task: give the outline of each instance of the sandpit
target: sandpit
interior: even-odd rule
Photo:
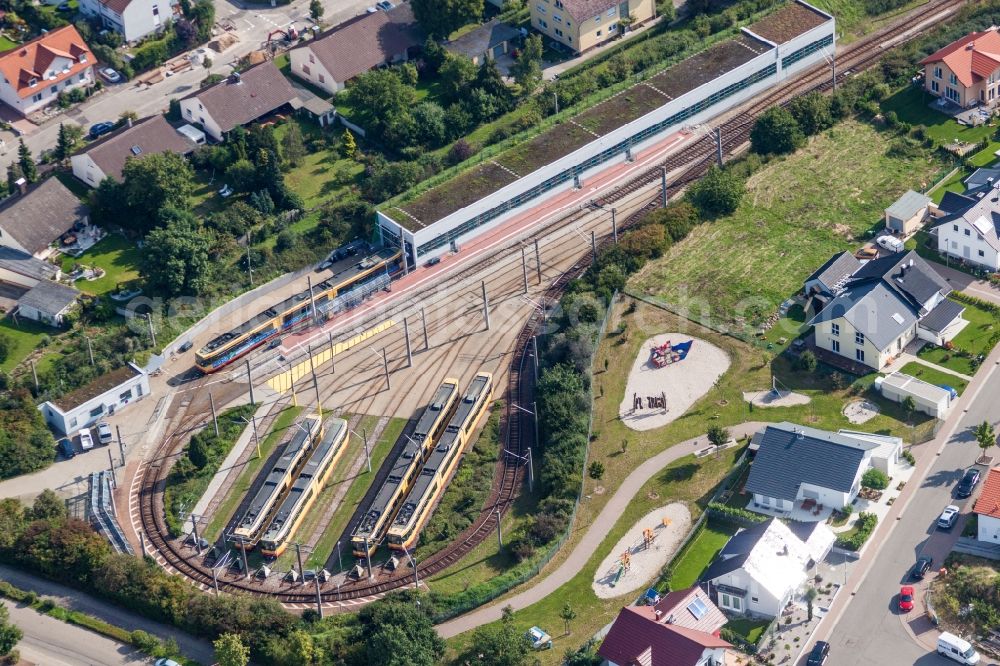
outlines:
[[[844,406],[843,413],[850,423],[855,424],[862,424],[872,419],[880,413],[880,408],[876,404],[866,400],[853,400]]]
[[[619,416],[626,425],[634,430],[645,431],[663,426],[682,416],[697,400],[709,392],[718,378],[729,368],[730,362],[726,353],[721,349],[703,340],[679,333],[665,333],[651,338],[642,345],[631,369],[624,397],[619,409]],[[685,359],[658,368],[650,362],[650,349],[671,340],[675,344],[690,341],[694,341]],[[666,409],[656,404],[656,399],[665,395]],[[636,408],[636,399],[641,402],[641,408]]]
[[[612,598],[640,589],[658,575],[663,567],[676,550],[691,527],[691,514],[684,504],[675,502],[650,512],[635,524],[630,529],[617,543],[598,568],[591,587],[599,598]],[[616,580],[620,567],[620,558],[627,549],[630,554],[630,567]],[[647,548],[644,544],[644,529],[651,529],[655,538]]]
[[[758,407],[784,407],[808,404],[812,400],[809,396],[799,393],[787,391],[776,391],[772,389],[764,389],[764,390],[753,392],[742,392],[744,402],[748,402]]]

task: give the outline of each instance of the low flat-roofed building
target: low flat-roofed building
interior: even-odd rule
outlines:
[[[875,387],[880,390],[884,397],[901,404],[908,396],[913,399],[918,411],[940,419],[944,419],[951,407],[953,399],[953,389],[947,388],[929,383],[907,374],[900,372],[895,372],[875,380]]]
[[[53,401],[47,401],[38,406],[49,426],[60,434],[69,435],[98,421],[150,393],[149,381],[146,372],[130,361],[124,366],[94,379],[89,383]]]

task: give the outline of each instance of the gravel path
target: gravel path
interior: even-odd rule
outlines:
[[[699,399],[709,392],[718,378],[729,368],[730,362],[726,353],[721,349],[705,341],[678,333],[665,333],[651,338],[642,345],[632,366],[623,400],[619,408],[619,415],[624,424],[634,430],[644,431],[661,427],[680,417]],[[693,344],[684,360],[670,364],[662,368],[656,368],[649,360],[651,348],[662,344],[668,340],[677,343],[693,340]],[[655,398],[662,395],[666,397],[666,409],[649,405],[648,398]],[[637,399],[641,405],[640,409],[635,409]]]

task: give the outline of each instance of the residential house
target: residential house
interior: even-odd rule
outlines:
[[[50,177],[20,195],[13,196],[0,205],[0,245],[20,251],[43,260],[75,229],[79,229],[89,224],[89,212],[86,206],[55,177]]]
[[[216,141],[222,141],[226,133],[239,126],[246,125],[274,113],[291,104],[297,97],[293,88],[271,60],[238,73],[234,73],[221,82],[195,92],[180,100],[180,112],[185,121],[197,124]]]
[[[953,401],[956,396],[953,389],[931,384],[912,376],[899,372],[895,372],[883,377],[875,378],[875,388],[881,392],[882,396],[897,403],[901,403],[908,397],[913,399],[916,411],[925,413],[936,418],[944,419],[949,411]]]
[[[394,63],[406,61],[411,51],[424,43],[409,3],[402,3],[393,9],[360,15],[325,31],[303,45],[289,51],[290,71],[296,76],[333,95],[343,89],[348,81],[372,69]]]
[[[753,497],[748,509],[771,515],[778,515],[804,521],[824,520],[831,510],[852,504],[859,493],[862,475],[870,468],[877,468],[891,476],[895,473],[902,450],[902,439],[894,437],[877,436],[849,431],[831,432],[785,422],[765,426],[758,441],[759,446],[743,490]]]
[[[996,171],[980,169],[966,180],[967,190],[962,194],[948,192],[939,205],[944,213],[931,232],[936,236],[938,251],[964,263],[993,272],[1000,271],[1000,200],[1000,184],[990,172]]]
[[[834,297],[842,291],[849,278],[864,264],[848,251],[834,255],[822,266],[806,279],[804,286],[804,294],[807,300],[806,313],[817,313],[825,307]]]
[[[63,326],[65,317],[75,304],[80,292],[74,288],[59,283],[46,280],[41,280],[18,299],[17,312],[19,316],[52,326],[59,327]]]
[[[163,115],[154,115],[134,123],[130,123],[120,129],[77,151],[70,159],[74,176],[95,189],[106,177],[121,181],[122,169],[128,159],[141,159],[147,155],[169,152],[186,155],[196,148],[197,144],[172,126]]]
[[[897,236],[907,237],[919,230],[927,219],[933,206],[931,199],[925,195],[910,189],[885,210],[885,219],[886,229]]]
[[[169,20],[180,12],[177,0],[80,0],[79,8],[82,13],[97,20],[105,27],[121,34],[126,42],[136,42],[151,34],[161,31]]]
[[[581,53],[621,35],[627,28],[621,24],[623,19],[632,26],[644,23],[655,16],[655,0],[536,0],[531,0],[529,4],[532,27],[551,39],[568,47],[575,52]]]
[[[468,58],[477,66],[487,59],[495,59],[510,53],[521,36],[520,30],[498,19],[494,19],[444,45],[445,49],[454,55]]]
[[[951,293],[951,286],[915,251],[890,255],[867,262],[848,277],[833,297],[808,323],[814,330],[814,347],[821,360],[845,367],[854,372],[862,372],[867,368],[880,370],[898,356],[909,342],[917,338],[939,345],[951,340],[967,323],[961,316],[965,308],[946,297]]]
[[[1000,545],[1000,467],[993,467],[987,473],[982,488],[973,508],[973,512],[977,517],[977,540]]]
[[[0,101],[25,116],[56,101],[58,94],[80,88],[88,87],[94,83],[93,70],[96,59],[74,26],[68,25],[44,34],[20,46],[0,54]]]
[[[757,617],[777,617],[806,582],[812,568],[826,557],[835,542],[835,535],[823,522],[795,524],[791,527],[773,518],[757,526],[741,530],[731,537],[701,578],[707,584],[714,602],[725,611]]]
[[[721,628],[728,620],[700,587],[694,587],[669,593],[653,605],[623,607],[609,630],[598,651],[607,666],[630,666],[637,663],[646,666],[723,666],[730,644],[719,638]]]
[[[933,95],[963,107],[983,104],[993,109],[997,103],[997,83],[1000,76],[1000,35],[994,28],[983,31],[971,33],[951,43],[920,61],[920,65],[924,67],[924,89]]]
[[[142,398],[150,393],[150,388],[147,373],[135,364],[130,362],[124,366],[94,379],[89,383],[53,401],[46,401],[37,407],[51,428],[63,435],[69,435],[83,428],[88,427],[108,415],[112,415],[129,404]]]
[[[13,302],[5,304],[5,309],[10,310],[22,294],[44,280],[57,280],[61,276],[58,268],[49,262],[43,261],[23,251],[6,246],[0,245],[0,289],[8,299],[13,298]]]

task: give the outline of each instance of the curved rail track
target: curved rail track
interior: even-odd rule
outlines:
[[[418,575],[425,578],[445,570],[485,540],[496,527],[497,520],[515,501],[523,478],[525,451],[532,444],[533,428],[524,421],[529,416],[512,407],[512,403],[531,404],[535,387],[530,357],[531,339],[544,324],[545,312],[536,308],[516,338],[508,372],[506,409],[500,421],[505,443],[490,495],[476,521],[447,546],[418,564]],[[211,589],[214,581],[210,568],[175,539],[169,538],[164,516],[163,487],[171,466],[170,462],[182,448],[186,434],[203,415],[185,413],[178,428],[166,437],[154,460],[142,469],[140,485],[140,522],[155,558],[166,568],[190,579],[202,589]],[[635,197],[640,201],[619,224],[620,231],[636,224],[648,211],[658,206],[663,195],[652,186],[660,180],[663,169],[676,172],[669,185],[674,191],[700,178],[716,160],[716,142],[705,139],[689,145],[594,201],[601,207]],[[746,143],[756,117],[766,109],[812,91],[824,91],[833,87],[833,77],[825,66],[815,67],[789,80],[738,110],[738,114],[721,125],[724,153],[730,153]],[[947,18],[966,4],[966,0],[931,0],[897,22],[851,45],[837,56],[838,82],[850,73],[873,66],[885,50],[886,40],[905,40],[907,33],[917,34],[908,20],[915,16]],[[396,573],[335,588],[328,584],[320,591],[325,607],[349,606],[343,601],[356,600],[363,602],[410,584],[413,576],[401,568]],[[272,597],[289,606],[301,608],[316,603],[316,593],[290,584],[284,589],[271,589],[238,573],[218,576],[219,590]],[[546,289],[540,307],[557,300],[569,282],[583,274],[593,259],[588,251]],[[535,235],[543,235],[553,228],[574,224],[592,212],[582,209],[550,224]],[[465,269],[452,279],[461,280],[481,270],[481,264]],[[613,242],[609,234],[602,236],[599,243],[602,247]],[[517,244],[499,252],[503,254],[517,251]]]

